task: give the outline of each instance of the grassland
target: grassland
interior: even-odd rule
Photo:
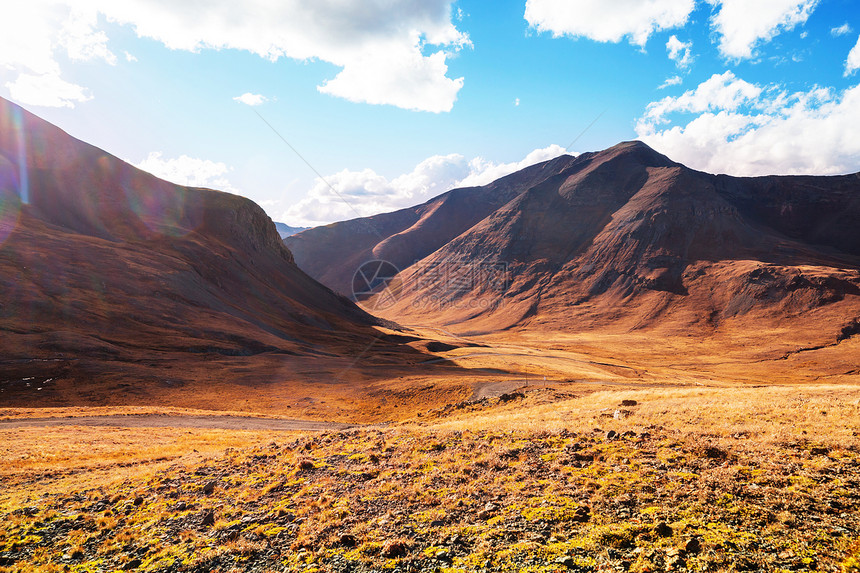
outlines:
[[[534,385],[515,394],[450,404],[394,424],[307,435],[158,429],[33,428],[4,431],[0,509],[0,571],[384,571],[857,571],[860,558],[860,386],[807,386],[614,390],[577,395]]]

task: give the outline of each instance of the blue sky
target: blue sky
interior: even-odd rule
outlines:
[[[494,2],[462,0],[277,0],[166,2],[162,0],[34,0],[6,10],[0,25],[0,93],[76,136],[169,180],[233,191],[257,201],[274,219],[294,225],[319,224],[416,204],[453,187],[483,183],[527,165],[562,153],[598,150],[635,137],[695,169],[743,175],[774,173],[846,173],[860,170],[860,7],[855,0],[498,0]]]

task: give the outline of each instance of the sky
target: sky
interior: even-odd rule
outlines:
[[[30,0],[5,6],[0,21],[0,94],[83,140],[172,182],[214,188],[245,195],[261,205],[274,220],[297,226],[312,226],[412,206],[455,187],[484,184],[521,168],[563,154],[602,150],[624,140],[640,139],[671,158],[698,170],[736,175],[853,173],[860,171],[860,6],[856,0],[417,0],[188,0]]]

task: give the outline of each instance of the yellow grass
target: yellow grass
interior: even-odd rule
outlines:
[[[11,507],[34,500],[47,493],[62,493],[129,479],[142,479],[172,464],[191,465],[222,456],[227,448],[245,449],[293,435],[289,432],[223,430],[176,428],[115,428],[75,426],[0,429],[0,509]]]
[[[776,386],[762,387],[650,389],[643,390],[601,391],[570,400],[530,406],[513,404],[482,413],[457,416],[440,422],[434,426],[441,430],[506,430],[518,432],[559,431],[566,428],[571,431],[588,432],[598,427],[604,431],[642,431],[650,426],[659,426],[666,430],[688,434],[706,434],[713,437],[728,437],[739,434],[764,444],[801,438],[841,446],[860,443],[860,386]],[[618,420],[613,417],[617,410],[628,410],[631,414]],[[621,400],[635,400],[638,406],[622,407]]]

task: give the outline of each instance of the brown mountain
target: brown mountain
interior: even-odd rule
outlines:
[[[337,363],[314,367],[314,360],[345,360],[345,368],[376,339],[376,350],[398,351],[378,338],[377,320],[298,269],[271,221],[258,206],[246,198],[207,189],[183,187],[160,180],[78,140],[15,105],[0,98],[0,404],[26,403],[50,395],[56,403],[83,401],[112,402],[124,396],[151,394],[194,383],[201,394],[199,404],[207,408],[220,383],[243,384],[261,385],[300,378],[295,371],[338,368]]]
[[[498,181],[484,189],[452,191],[470,196],[482,205],[480,220],[432,236],[452,236],[442,244],[431,243],[424,252],[414,249],[397,261],[416,260],[401,273],[403,288],[396,293],[397,302],[382,315],[408,322],[459,325],[461,331],[491,331],[525,325],[569,329],[596,328],[659,328],[682,332],[694,328],[710,329],[729,324],[813,324],[836,337],[859,329],[860,303],[860,176],[735,178],[697,172],[672,161],[639,142],[625,142],[603,152],[560,158]],[[309,265],[309,273],[335,288],[367,251],[354,246],[351,231],[369,226],[370,218],[331,225],[311,236],[310,231],[298,236],[305,241],[324,236],[338,237],[340,254],[328,261],[323,250],[332,246],[305,245],[305,252],[318,253],[317,265],[341,266],[319,274]],[[427,218],[428,234],[444,225]],[[398,212],[400,217],[433,204],[444,196],[415,209]],[[507,181],[523,182],[518,188]]]
[[[568,155],[528,168],[482,187],[463,188],[452,190],[415,207],[310,229],[286,238],[285,242],[293,254],[298,265],[309,274],[334,290],[347,296],[353,295],[352,284],[356,270],[370,260],[385,260],[402,270],[445,245],[520,194],[542,181],[563,171],[574,159]]]

